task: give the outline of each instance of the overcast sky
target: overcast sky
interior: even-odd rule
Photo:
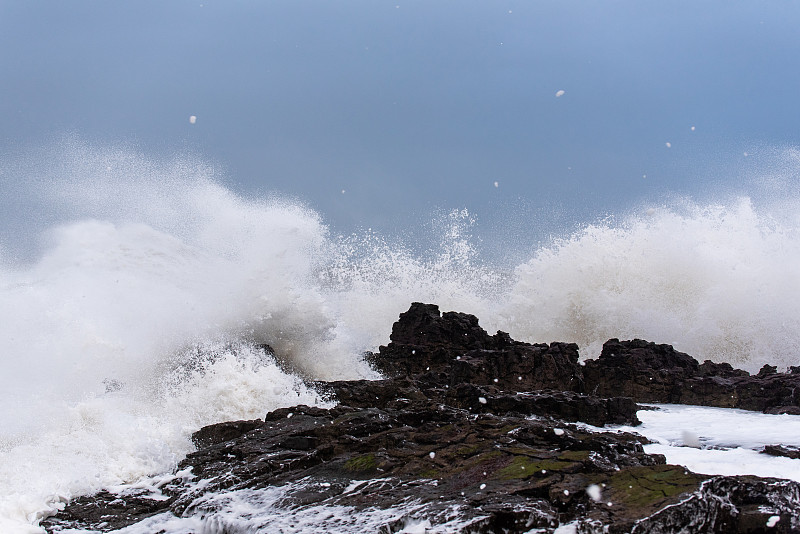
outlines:
[[[327,223],[343,231],[370,226],[394,230],[436,210],[466,207],[484,219],[504,219],[511,210],[566,204],[591,216],[670,192],[695,194],[739,167],[746,151],[800,142],[800,3],[791,1],[444,1],[154,1],[0,1],[0,156],[7,158],[71,135],[96,144],[123,143],[155,157],[194,151],[223,170],[224,181],[241,193],[275,192],[300,198],[319,211]]]

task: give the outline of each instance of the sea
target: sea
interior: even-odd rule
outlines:
[[[800,198],[797,182],[800,151],[781,150],[782,172],[753,177],[753,192],[670,198],[644,203],[555,232],[512,260],[484,257],[473,230],[480,215],[456,205],[426,223],[432,246],[420,251],[411,240],[366,229],[345,233],[334,231],[323,213],[281,194],[245,195],[215,177],[213,169],[188,157],[162,162],[125,149],[85,151],[63,166],[57,178],[6,187],[4,207],[13,205],[22,224],[9,219],[0,250],[0,533],[43,533],[38,523],[73,497],[105,489],[152,488],[154,499],[181,459],[193,449],[190,434],[208,423],[260,417],[272,409],[299,404],[327,405],[305,380],[378,378],[363,360],[363,353],[388,343],[393,321],[416,300],[476,315],[487,332],[502,330],[525,342],[578,342],[582,359],[596,358],[607,338],[640,338],[670,344],[700,360],[726,361],[754,373],[766,363],[783,370],[800,363]],[[653,439],[649,449],[702,474],[756,474],[800,480],[799,461],[756,454],[764,444],[800,445],[800,418],[696,407],[662,406],[660,410],[640,412],[644,425],[633,429]],[[218,513],[205,519],[158,517],[123,532],[248,532],[256,515],[260,525],[281,527],[287,516],[277,505],[284,487],[251,494],[216,495]],[[446,531],[456,526],[434,526],[412,502],[376,515],[353,516],[348,510],[307,510],[292,517],[295,531],[354,532],[378,528],[379,522],[409,516],[404,532]],[[272,346],[279,361],[262,347]]]

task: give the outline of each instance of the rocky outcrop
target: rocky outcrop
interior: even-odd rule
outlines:
[[[798,512],[800,505],[800,485],[794,482],[763,479],[746,476],[736,477],[715,477],[703,483],[700,488],[678,504],[666,507],[652,515],[636,521],[630,534],[661,534],[666,532],[741,533],[764,533],[773,532],[792,533],[800,531]]]
[[[402,314],[393,327],[389,346],[381,347],[379,353],[367,355],[367,359],[375,368],[388,377],[409,377],[423,384],[453,387],[459,384],[492,385],[506,391],[552,390],[582,392],[584,388],[577,344],[571,343],[530,344],[512,340],[508,334],[501,332],[491,336],[479,326],[477,318],[468,314],[452,312],[440,314],[437,305],[414,303],[408,311]]]
[[[60,513],[42,523],[50,532],[71,528],[107,532],[145,520],[192,518],[195,529],[212,532],[244,532],[297,531],[302,517],[311,517],[317,531],[353,532],[363,530],[389,533],[426,526],[438,532],[489,533],[553,532],[560,526],[579,533],[744,532],[800,532],[800,485],[787,481],[749,477],[707,477],[664,462],[664,456],[644,454],[642,436],[587,427],[614,423],[637,424],[633,399],[673,402],[699,395],[693,386],[707,379],[720,386],[744,379],[768,380],[776,374],[754,377],[725,366],[698,362],[666,345],[610,340],[599,360],[580,365],[574,343],[530,344],[513,341],[506,333],[486,334],[474,316],[450,312],[441,314],[436,306],[416,303],[395,322],[389,344],[366,358],[387,377],[383,380],[314,383],[320,392],[338,403],[334,408],[299,406],[272,411],[262,420],[225,422],[203,428],[192,436],[198,448],[181,462],[174,477],[159,486],[158,500],[135,492],[124,495],[103,493],[73,500]],[[378,524],[355,520],[374,516],[389,511]],[[281,514],[294,519],[277,527],[274,519]],[[229,511],[233,500],[244,512],[237,516]],[[350,519],[339,518],[336,511],[347,510]]]
[[[793,459],[800,459],[800,448],[796,446],[774,445],[766,445],[761,453],[773,456],[787,457]]]
[[[478,385],[463,383],[450,387],[436,387],[421,386],[418,382],[398,379],[373,381],[348,381],[316,383],[318,390],[329,398],[352,407],[402,410],[411,405],[423,405],[433,407],[441,405],[467,410],[471,413],[491,413],[499,415],[551,417],[570,422],[583,422],[598,426],[609,424],[638,424],[636,413],[638,405],[629,398],[604,398],[567,391],[544,390],[525,392],[503,390],[493,385]]]
[[[586,391],[600,396],[617,395],[628,396],[639,402],[687,404],[745,409],[770,413],[800,414],[800,373],[778,373],[774,366],[766,366],[755,376],[724,363],[718,364],[706,360],[702,365],[689,355],[676,351],[669,345],[661,345],[637,339],[626,341],[612,339],[605,343],[599,359],[586,361],[582,375]]]

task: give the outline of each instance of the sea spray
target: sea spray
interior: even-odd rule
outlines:
[[[72,496],[169,470],[191,449],[190,434],[200,426],[220,420],[260,417],[274,407],[323,402],[299,380],[377,377],[364,363],[361,354],[387,342],[393,321],[413,301],[435,302],[443,309],[474,313],[489,332],[500,329],[528,342],[570,341],[580,343],[582,357],[596,357],[605,339],[638,337],[673,345],[699,359],[728,360],[753,372],[766,362],[783,366],[800,364],[800,295],[798,222],[787,194],[774,204],[741,197],[721,203],[673,202],[586,225],[542,246],[516,266],[483,261],[470,234],[475,216],[463,209],[446,212],[430,225],[438,246],[424,251],[401,239],[370,232],[342,237],[331,232],[320,215],[298,202],[278,197],[245,198],[222,186],[213,167],[184,156],[161,162],[125,148],[98,148],[70,142],[48,159],[4,170],[2,186],[25,202],[2,201],[14,235],[4,234],[0,255],[0,401],[5,408],[0,416],[0,525],[5,532],[25,532],[53,507]],[[275,361],[263,345],[269,345],[280,358]]]
[[[278,367],[260,345],[269,344],[284,357],[294,357],[306,373],[318,377],[375,376],[351,350],[335,350],[334,320],[314,279],[318,266],[325,263],[328,232],[315,213],[297,204],[275,200],[243,201],[194,168],[170,163],[158,169],[147,160],[111,151],[108,162],[94,155],[74,166],[66,160],[46,186],[35,180],[33,188],[47,193],[41,204],[64,202],[49,213],[60,213],[57,223],[40,233],[42,248],[33,261],[12,261],[6,256],[0,278],[0,338],[2,342],[2,434],[0,438],[0,519],[3,532],[21,531],[68,497],[168,470],[192,448],[188,435],[201,426],[224,419],[253,418],[279,406],[322,403],[317,394]],[[112,162],[118,174],[108,172]]]
[[[604,340],[613,337],[628,339],[635,337],[671,344],[701,360],[728,361],[753,372],[766,362],[784,367],[798,363],[800,351],[800,276],[796,267],[800,258],[800,237],[796,227],[787,227],[767,215],[759,213],[748,198],[739,198],[729,204],[701,206],[688,202],[668,208],[649,209],[620,222],[594,224],[537,252],[532,259],[516,268],[517,277],[503,319],[514,336],[524,339],[566,339],[580,344],[583,356],[596,357]]]

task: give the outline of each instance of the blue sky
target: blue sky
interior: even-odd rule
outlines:
[[[467,207],[488,225],[562,224],[566,219],[595,217],[670,193],[700,194],[737,173],[745,153],[766,146],[798,144],[800,120],[800,3],[785,1],[606,1],[322,1],[224,2],[215,0],[175,1],[34,1],[0,1],[0,156],[7,158],[71,135],[97,144],[122,143],[155,157],[192,152],[222,168],[226,184],[245,195],[275,192],[307,201],[338,232],[371,227],[393,232],[430,218],[435,211]],[[540,223],[508,221],[542,216]]]

